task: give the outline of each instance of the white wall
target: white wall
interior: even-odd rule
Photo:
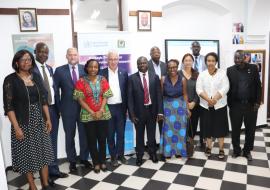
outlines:
[[[26,33],[20,33],[18,15],[0,15],[0,23],[5,23],[4,26],[6,27],[1,27],[1,31],[0,40],[2,45],[0,50],[1,54],[1,60],[2,66],[0,70],[0,84],[3,84],[4,77],[13,71],[11,65],[12,59],[14,54],[13,50],[12,39],[12,34],[31,34],[52,33],[54,41],[54,52],[56,65],[61,65],[66,63],[65,55],[67,48],[72,46],[71,18],[70,15],[61,15],[57,16],[49,15],[38,15],[38,32]],[[35,8],[58,9],[70,9],[70,0],[60,0],[56,1],[52,0],[42,1],[14,0],[2,0],[0,3],[0,8],[7,8],[30,7]],[[2,145],[5,167],[11,166],[11,158],[10,135],[10,123],[7,117],[4,116],[3,106],[3,102],[0,100],[0,133]],[[60,157],[66,157],[65,153],[64,134],[62,124],[60,124],[59,139],[58,143]],[[3,95],[2,88],[0,90],[0,98],[2,101],[2,93]]]

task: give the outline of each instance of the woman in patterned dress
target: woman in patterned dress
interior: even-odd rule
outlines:
[[[165,158],[169,158],[175,155],[176,157],[180,156],[187,157],[186,146],[186,135],[187,119],[189,112],[187,108],[187,99],[186,84],[186,80],[179,75],[177,71],[179,63],[178,60],[172,59],[167,64],[168,75],[161,79],[161,83],[163,94],[164,114],[165,118],[161,136],[160,145],[160,151]]]
[[[48,109],[47,100],[45,94],[45,90],[43,86],[42,79],[36,74],[31,72],[33,67],[35,66],[35,60],[32,54],[26,50],[20,50],[13,56],[12,66],[15,72],[7,76],[4,81],[3,88],[4,110],[12,125],[11,132],[11,139],[12,161],[13,170],[22,174],[26,174],[29,185],[29,189],[36,190],[37,188],[34,182],[33,173],[39,171],[41,175],[41,183],[44,189],[49,189],[48,180],[48,166],[54,159],[51,141],[49,134],[51,130],[51,122]]]
[[[94,59],[89,59],[85,65],[84,69],[87,74],[87,76],[80,78],[77,82],[75,86],[74,94],[74,98],[78,100],[81,106],[81,111],[80,116],[81,120],[84,124],[90,153],[94,167],[94,172],[99,173],[101,168],[103,172],[107,171],[106,162],[106,139],[108,131],[108,121],[111,117],[111,115],[107,105],[107,98],[112,97],[112,92],[106,79],[98,74],[99,70],[99,65],[98,61]],[[97,145],[97,140],[98,142],[98,148]]]

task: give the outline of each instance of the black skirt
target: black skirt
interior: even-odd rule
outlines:
[[[215,110],[216,109],[212,108],[206,109],[202,107],[201,106],[200,124],[202,132],[203,137],[206,138],[214,137],[217,138],[224,137],[228,134],[229,130],[228,119],[227,110],[227,106]]]

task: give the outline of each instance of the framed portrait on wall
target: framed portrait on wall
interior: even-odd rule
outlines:
[[[23,32],[33,32],[38,31],[37,14],[37,12],[35,8],[18,8],[18,14],[20,27],[20,31]]]
[[[265,58],[266,50],[244,50],[245,54],[245,60],[247,63],[254,64],[257,66],[259,73],[260,78],[262,85],[262,104],[264,101],[264,95],[265,73]]]
[[[151,11],[139,10],[137,12],[137,26],[138,31],[151,31],[152,22],[152,18]]]

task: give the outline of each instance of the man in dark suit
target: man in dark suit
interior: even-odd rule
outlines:
[[[230,89],[228,93],[228,105],[230,109],[230,115],[232,130],[233,157],[235,158],[241,155],[240,138],[240,132],[242,124],[244,121],[245,129],[245,142],[244,147],[242,150],[243,156],[247,158],[248,161],[252,161],[252,157],[250,152],[253,148],[254,144],[254,140],[257,118],[258,111],[261,101],[262,90],[258,70],[256,65],[251,64],[244,62],[244,52],[240,50],[235,52],[234,59],[235,64],[227,69],[227,74],[229,79],[230,85]]]
[[[74,86],[77,81],[81,76],[85,75],[84,70],[84,66],[79,64],[79,57],[78,52],[76,48],[69,48],[67,51],[66,57],[68,61],[68,64],[58,67],[55,72],[54,77],[55,78],[56,94],[57,99],[60,102],[58,103],[62,119],[65,133],[66,150],[67,158],[70,163],[69,169],[72,172],[77,170],[76,165],[76,155],[77,157],[75,146],[75,141],[74,141],[76,130],[76,123],[78,126],[79,137],[80,147],[80,163],[87,167],[91,167],[91,165],[88,161],[89,155],[88,147],[85,135],[85,132],[79,116],[80,112],[80,106],[77,101],[73,100],[73,94]],[[61,90],[61,99],[60,94],[59,90]]]
[[[50,133],[54,154],[54,161],[49,166],[49,174],[50,178],[52,177],[63,178],[68,177],[68,174],[61,172],[60,171],[58,166],[57,157],[57,140],[58,136],[59,118],[59,113],[57,109],[55,95],[55,90],[56,92],[53,75],[53,68],[46,64],[47,60],[48,60],[49,50],[48,46],[44,43],[40,42],[36,44],[35,50],[34,52],[36,56],[36,65],[33,69],[33,72],[37,73],[43,80],[43,83],[46,90],[46,95],[48,100],[50,117],[51,118],[52,128],[51,135]]]
[[[143,57],[139,57],[137,60],[137,66],[139,71],[129,77],[128,82],[128,108],[131,120],[135,124],[136,134],[136,151],[137,159],[136,163],[139,167],[142,163],[142,159],[144,152],[144,132],[146,127],[147,132],[147,136],[148,152],[152,161],[157,164],[158,160],[156,154],[156,142],[155,137],[156,125],[156,121],[163,119],[163,106],[161,92],[160,82],[159,78],[156,74],[152,72],[148,72],[148,65],[147,58]]]
[[[150,54],[151,58],[148,62],[148,69],[150,72],[154,72],[157,76],[158,74],[160,81],[161,79],[161,77],[166,75],[167,73],[167,66],[165,62],[160,61],[160,57],[161,53],[159,48],[157,46],[153,46],[150,50]],[[159,120],[161,121],[158,121],[159,127],[159,131],[161,135],[163,123],[163,120]]]
[[[127,72],[122,69],[118,67],[119,60],[119,56],[117,52],[109,52],[107,57],[108,67],[102,70],[100,74],[104,76],[108,81],[113,94],[113,97],[108,98],[107,103],[109,107],[112,117],[109,121],[108,136],[108,144],[109,150],[111,157],[111,163],[114,167],[118,166],[118,160],[120,160],[122,164],[128,163],[124,156],[124,143],[125,145],[124,139],[126,119],[127,105],[127,94],[128,76]],[[116,134],[116,140],[114,139]]]

